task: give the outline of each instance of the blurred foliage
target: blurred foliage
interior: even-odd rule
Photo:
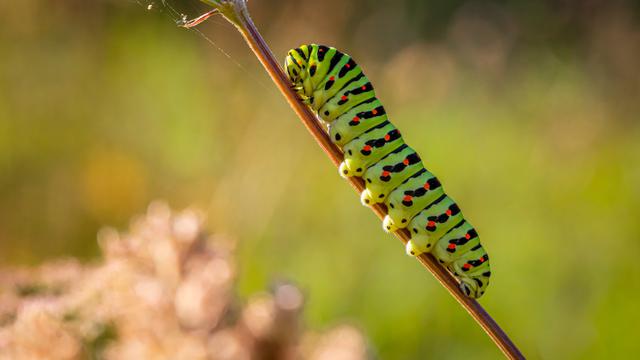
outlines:
[[[105,224],[124,227],[130,215],[141,211],[151,199],[162,197],[174,206],[195,205],[207,210],[210,229],[239,238],[240,295],[254,293],[279,276],[294,279],[308,293],[307,320],[316,327],[329,326],[330,319],[348,317],[363,327],[381,358],[495,358],[499,354],[483,333],[434,280],[404,254],[399,242],[381,231],[380,223],[359,201],[304,130],[232,27],[215,17],[198,28],[205,36],[175,27],[176,15],[158,1],[152,4],[142,0],[71,0],[51,6],[40,0],[0,3],[0,262],[31,265],[60,254],[88,258],[96,257],[95,232]],[[303,42],[332,44],[354,56],[363,66],[392,117],[478,229],[492,257],[493,280],[481,302],[531,358],[620,358],[640,350],[634,333],[640,295],[639,268],[634,264],[639,253],[640,213],[640,67],[640,16],[638,2],[588,0],[505,1],[278,1],[252,0],[249,8],[277,57]],[[195,1],[173,1],[169,5],[193,17],[207,9]]]
[[[371,358],[368,342],[357,328],[343,324],[323,333],[305,330],[300,321],[305,298],[296,286],[282,281],[273,285],[270,292],[255,294],[243,305],[233,293],[236,271],[234,256],[235,241],[209,234],[202,227],[202,216],[191,209],[175,213],[163,202],[153,202],[145,215],[135,217],[127,233],[120,233],[108,227],[101,231],[98,242],[102,255],[100,260],[84,265],[73,259],[48,261],[35,268],[0,268],[0,360],[33,359],[43,360],[120,359],[250,360],[255,359],[364,360]],[[38,288],[36,292],[23,292],[23,288]]]

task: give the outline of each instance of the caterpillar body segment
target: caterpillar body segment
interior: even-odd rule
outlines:
[[[319,110],[319,112],[327,113],[336,117],[351,109],[354,105],[362,103],[375,98],[375,94],[373,93],[371,85],[366,78],[363,79],[355,80],[347,86],[354,86],[354,89],[341,92],[328,99]]]
[[[377,98],[373,98],[356,105],[333,121],[329,123],[329,134],[332,141],[341,148],[356,137],[359,136],[368,130],[389,120],[383,106]]]
[[[445,192],[439,180],[425,168],[420,157],[415,150],[405,143],[399,131],[390,121],[370,82],[358,64],[348,55],[328,46],[311,44],[290,50],[285,60],[285,69],[293,88],[299,96],[329,127],[329,135],[333,143],[342,149],[345,158],[338,170],[343,177],[356,176],[364,179],[366,187],[361,196],[362,203],[369,206],[378,203],[385,203],[388,213],[383,222],[383,228],[390,233],[406,227],[412,237],[406,246],[407,254],[414,256],[430,251],[460,282],[461,289],[470,297],[477,298],[484,294],[491,274],[488,255],[480,243],[476,230],[465,220],[459,207]]]
[[[460,253],[467,253],[480,244],[478,233],[469,222],[465,220],[457,225],[445,234],[436,245],[436,246],[433,250],[434,255],[435,255],[446,263],[451,263],[460,257]]]
[[[443,194],[440,198],[416,215],[410,222],[408,227],[414,236],[424,236],[435,239],[439,239],[450,230],[464,220],[461,212],[458,206],[451,198]]]
[[[394,150],[403,145],[404,142],[398,130],[390,122],[385,121],[366,132],[348,143],[343,147],[344,155],[344,160],[340,169],[341,175],[345,177],[352,176],[362,177],[366,169],[377,162],[391,150]]]
[[[420,211],[409,223],[408,228],[411,233],[411,239],[407,249],[410,255],[431,251],[432,246],[453,228],[464,220],[459,208],[455,202],[446,195],[443,195],[424,210]]]
[[[388,194],[394,189],[418,171],[424,167],[418,154],[408,145],[404,144],[390,153],[379,161],[367,169],[363,177],[366,183],[366,188],[362,193],[361,197],[364,205],[371,205],[384,202]]]
[[[444,190],[438,179],[426,169],[422,169],[391,192],[386,202],[388,213],[383,222],[383,228],[389,232],[393,232],[400,228],[405,228],[409,225],[409,221],[416,215],[443,195],[444,195]]]

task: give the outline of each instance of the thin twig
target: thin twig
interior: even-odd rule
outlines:
[[[219,10],[222,15],[235,25],[287,101],[320,146],[329,157],[335,166],[339,166],[343,159],[343,155],[340,149],[332,143],[326,132],[321,126],[317,118],[306,105],[301,102],[291,87],[288,79],[278,64],[269,48],[255,26],[249,15],[245,0],[200,0]],[[417,257],[418,261],[433,274],[436,278],[465,309],[482,328],[506,356],[511,359],[524,359],[523,355],[507,335],[477,301],[465,295],[461,290],[457,281],[431,254],[424,253]],[[351,177],[347,179],[357,192],[361,193],[365,187],[364,181],[357,177]],[[371,208],[379,218],[383,219],[387,212],[386,207],[382,204],[377,204]],[[406,245],[410,238],[408,231],[402,229],[393,234]]]

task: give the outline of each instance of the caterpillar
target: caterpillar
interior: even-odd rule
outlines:
[[[328,46],[309,44],[290,50],[285,60],[285,69],[291,85],[302,101],[310,107],[328,126],[328,133],[332,142],[343,150],[344,160],[339,167],[340,175],[344,177],[358,176],[364,179],[366,187],[361,194],[361,201],[367,207],[381,202],[386,205],[388,212],[383,221],[383,229],[390,233],[406,227],[412,236],[406,246],[407,255],[415,256],[429,251],[460,281],[461,290],[473,299],[484,295],[491,274],[488,254],[480,243],[478,233],[464,217],[456,202],[446,194],[439,180],[426,168],[417,152],[404,142],[400,132],[390,121],[370,82],[358,64],[348,55]]]

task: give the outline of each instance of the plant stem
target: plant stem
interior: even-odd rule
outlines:
[[[205,0],[201,0],[220,10],[222,15],[235,25],[287,101],[320,146],[329,157],[336,167],[343,161],[343,155],[340,149],[331,142],[326,132],[321,126],[317,118],[306,105],[301,102],[291,86],[289,81],[277,62],[268,46],[258,31],[250,17],[245,0],[220,0],[215,3]],[[462,292],[456,279],[430,254],[424,253],[417,257],[418,261],[434,275],[437,279],[462,306],[483,329],[506,356],[511,359],[524,359],[523,355],[507,335],[477,301],[467,296]],[[357,192],[361,193],[366,186],[361,178],[351,177],[347,179]],[[386,207],[382,204],[377,204],[371,208],[379,218],[383,219],[387,212]],[[402,229],[393,234],[405,244],[411,239],[407,230]]]

